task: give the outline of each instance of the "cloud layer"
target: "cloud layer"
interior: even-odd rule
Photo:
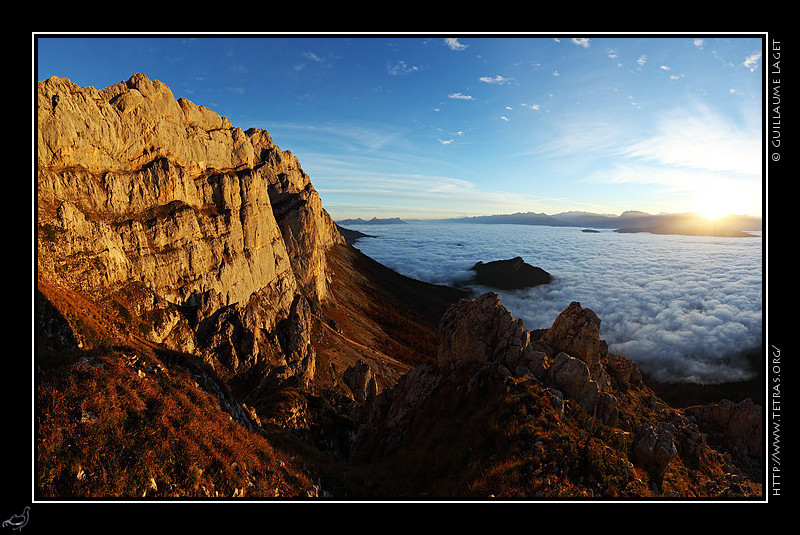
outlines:
[[[762,343],[762,274],[761,239],[661,236],[646,234],[582,233],[580,229],[506,225],[450,224],[428,222],[360,229],[379,238],[359,240],[357,247],[370,256],[405,275],[441,285],[467,281],[472,273],[468,269],[476,262],[518,257],[551,273],[555,280],[549,285],[516,292],[499,292],[502,302],[515,317],[524,319],[526,329],[546,328],[572,300],[595,311],[602,321],[601,335],[612,351],[633,358],[642,369],[659,379],[709,382],[747,378],[749,371],[744,363],[736,361],[735,355]],[[492,289],[475,287],[478,293]]]

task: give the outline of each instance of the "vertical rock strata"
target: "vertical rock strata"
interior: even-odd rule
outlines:
[[[100,90],[55,77],[38,82],[37,121],[37,187],[39,280],[55,281],[91,295],[107,295],[134,280],[173,305],[192,310],[199,324],[224,307],[251,305],[243,318],[251,328],[272,330],[288,313],[297,293],[303,293],[312,305],[328,298],[325,254],[328,248],[344,241],[321,205],[319,196],[293,154],[274,145],[268,132],[259,129],[243,130],[232,126],[227,118],[183,98],[176,100],[167,85],[137,73],[128,80]]]

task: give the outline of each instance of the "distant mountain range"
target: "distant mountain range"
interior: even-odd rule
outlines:
[[[603,214],[587,212],[572,211],[550,215],[543,213],[528,212],[459,218],[451,219],[451,221],[488,223],[504,223],[527,224],[559,226],[583,226],[613,229],[624,227],[645,227],[660,224],[669,223],[676,224],[706,219],[696,213],[671,213],[651,214],[640,211],[626,211],[619,215]],[[720,224],[739,230],[761,230],[762,218],[758,217],[737,215],[730,215],[714,220]]]
[[[407,222],[397,217],[393,218],[380,218],[374,217],[369,220],[365,220],[361,218],[351,219],[337,220],[336,223],[340,225],[360,225],[383,224],[404,224]]]
[[[657,234],[669,234],[735,237],[754,237],[749,231],[762,231],[762,217],[742,215],[730,215],[710,220],[696,213],[667,213],[651,214],[640,211],[626,211],[619,215],[597,213],[578,211],[570,211],[551,215],[543,213],[527,212],[443,219],[438,221],[465,223],[509,224],[569,227],[586,227],[590,229],[606,229],[622,233],[647,232]],[[369,220],[358,218],[354,219],[336,220],[337,225],[344,226],[390,224],[400,224],[408,222],[399,218],[373,218]]]
[[[695,213],[673,213],[651,214],[639,211],[626,211],[619,215],[600,214],[588,212],[571,211],[552,215],[532,212],[468,217],[451,219],[447,221],[469,223],[542,225],[549,226],[585,227],[596,229],[607,229],[619,232],[647,232],[660,234],[707,235],[715,236],[742,237],[755,236],[746,231],[762,231],[762,218],[742,215],[731,215],[712,220],[703,217]]]

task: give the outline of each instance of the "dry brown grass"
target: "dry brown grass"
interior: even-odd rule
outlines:
[[[67,364],[43,372],[36,391],[37,425],[36,458],[37,490],[42,498],[90,497],[138,497],[145,496],[193,497],[242,495],[264,497],[304,495],[312,485],[303,472],[263,437],[236,424],[220,409],[216,398],[198,389],[187,371],[179,368],[140,375],[126,363],[122,351],[96,350],[83,355],[91,358],[93,365],[83,363]],[[149,355],[150,364],[157,364]]]

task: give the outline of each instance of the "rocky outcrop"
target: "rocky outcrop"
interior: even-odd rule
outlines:
[[[746,399],[738,404],[724,398],[718,403],[688,407],[684,411],[696,420],[699,426],[716,439],[730,442],[734,450],[755,458],[761,457],[763,453],[763,411],[761,406],[756,404],[750,399]]]
[[[176,100],[167,85],[137,73],[128,80],[100,90],[55,77],[37,83],[37,186],[39,279],[55,281],[88,295],[102,298],[135,281],[183,313],[184,323],[175,316],[164,330],[151,329],[152,340],[171,344],[176,349],[193,351],[199,342],[188,335],[187,325],[204,326],[210,354],[227,345],[230,368],[258,361],[261,333],[274,331],[280,321],[288,316],[296,295],[303,294],[312,305],[329,298],[325,253],[333,244],[344,242],[295,156],[274,145],[268,132],[259,129],[241,130],[213,111],[182,98]],[[171,328],[180,329],[180,335],[170,335]]]
[[[557,317],[551,328],[536,333],[538,338],[525,329],[522,319],[514,319],[494,292],[488,292],[473,300],[462,300],[450,308],[443,316],[440,323],[440,339],[437,364],[442,368],[458,362],[496,363],[513,376],[534,376],[578,402],[589,414],[599,417],[604,423],[613,424],[617,418],[616,399],[612,393],[609,375],[602,362],[606,355],[606,345],[599,337],[599,320],[592,310],[581,308],[579,303],[573,303]],[[628,379],[636,367],[625,358],[619,359],[629,362]]]
[[[655,426],[648,424],[643,424],[637,429],[633,439],[633,455],[635,463],[646,468],[656,484],[660,488],[669,464],[678,454],[674,441],[674,427],[668,423],[660,423]]]
[[[546,270],[525,263],[521,257],[516,257],[512,259],[493,261],[488,263],[478,262],[470,269],[475,272],[475,283],[500,289],[510,290],[528,288],[543,284],[551,283],[552,277]]]
[[[348,367],[343,374],[343,380],[352,393],[354,399],[359,402],[372,401],[377,394],[377,383],[374,374],[368,364],[364,360],[359,359],[354,366]]]
[[[460,428],[474,422],[475,414],[492,413],[490,428],[502,420],[507,423],[501,434],[519,446],[519,471],[508,469],[508,461],[498,461],[489,472],[507,470],[521,481],[554,473],[569,474],[560,481],[578,481],[584,492],[595,492],[601,479],[613,487],[623,481],[633,496],[719,496],[756,495],[759,488],[724,455],[711,448],[699,418],[669,407],[648,390],[636,365],[625,357],[607,354],[605,343],[599,338],[599,320],[594,312],[575,302],[567,306],[548,329],[529,331],[503,307],[497,295],[490,292],[473,299],[463,299],[450,307],[441,318],[437,364],[418,365],[363,406],[350,452],[358,462],[404,462],[411,445],[430,447],[428,435],[439,431],[450,440],[468,441]],[[469,452],[488,444],[486,452],[495,452],[500,438],[488,438],[470,444]],[[546,493],[559,479],[546,476],[539,492]],[[447,447],[462,453],[468,448],[459,442],[448,442]],[[540,420],[535,426],[527,426],[545,414],[552,427]],[[510,409],[514,415],[503,420],[501,411]],[[569,447],[555,447],[559,435]],[[431,449],[440,453],[444,447],[437,442]],[[580,460],[565,460],[573,452]],[[602,491],[617,493],[619,487]]]
[[[560,351],[547,371],[547,381],[554,387],[560,390],[568,397],[578,402],[587,412],[596,416],[603,422],[610,426],[616,423],[618,415],[616,398],[608,392],[601,392],[598,383],[590,378],[590,373],[588,367],[582,360],[572,357]]]
[[[306,384],[313,380],[316,369],[316,354],[311,342],[312,314],[310,306],[306,296],[298,295],[293,302],[288,319],[288,339],[284,349],[286,362],[293,375],[300,377]]]
[[[491,292],[483,295],[474,300],[462,300],[447,311],[440,320],[440,341],[438,355],[438,365],[443,366],[455,360],[483,362],[499,360],[504,361],[518,359],[524,347],[528,344],[529,334],[522,326],[522,320],[514,320],[509,312],[502,306],[498,295]]]
[[[607,354],[607,344],[601,340],[599,335],[601,321],[593,311],[583,307],[577,302],[571,302],[567,308],[560,313],[550,328],[545,331],[541,338],[541,342],[551,347],[557,352],[563,352],[584,362],[588,368],[592,379],[604,385],[606,384],[605,370],[602,362]]]

